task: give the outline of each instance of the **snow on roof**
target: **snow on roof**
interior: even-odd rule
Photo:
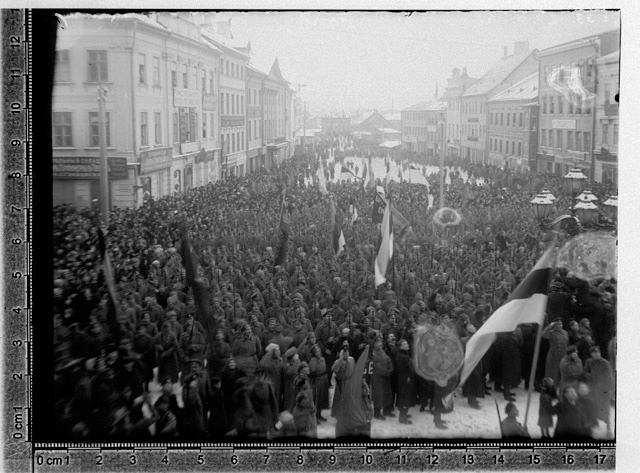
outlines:
[[[620,55],[620,51],[619,50],[611,53],[607,55],[600,57],[598,60],[599,63],[603,63],[611,61],[619,60]]]
[[[525,100],[529,101],[538,96],[538,70],[532,74],[506,89],[490,99],[491,102],[498,101],[502,101]]]
[[[356,117],[352,119],[352,123],[357,125],[358,124],[362,123],[372,116],[377,111],[375,110],[371,109],[362,113]]]
[[[525,60],[529,55],[533,54],[533,51],[526,51],[517,55],[513,55],[501,58],[481,79],[478,83],[471,86],[463,95],[464,96],[482,95],[489,92],[507,78],[511,72]]]
[[[385,141],[378,146],[386,148],[392,148],[396,147],[401,146],[401,141]]]
[[[378,128],[377,130],[383,133],[392,134],[399,134],[402,132],[391,128]]]
[[[401,119],[401,114],[400,112],[397,112],[393,113],[388,113],[384,115],[383,115],[386,120],[391,121],[400,121]]]

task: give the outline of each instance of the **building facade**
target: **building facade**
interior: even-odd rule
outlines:
[[[405,151],[414,152],[420,154],[426,154],[427,144],[427,116],[428,102],[421,102],[409,107],[405,110],[401,111],[402,139],[401,149]]]
[[[445,132],[446,138],[445,151],[447,155],[456,157],[460,156],[460,140],[461,118],[461,95],[471,86],[479,81],[480,79],[469,77],[465,66],[460,74],[460,69],[454,68],[450,77],[447,81],[447,86],[443,95],[438,99],[445,103],[446,111],[446,122],[447,124]]]
[[[530,52],[528,42],[515,42],[513,54],[509,55],[507,46],[504,50],[504,55],[479,81],[462,94],[460,105],[461,109],[460,128],[460,152],[463,159],[476,163],[488,163],[488,146],[489,142],[487,138],[488,109],[487,103],[492,97],[528,76],[537,70],[536,50]]]
[[[595,133],[595,171],[594,178],[596,182],[610,183],[618,187],[618,147],[619,125],[619,102],[618,98],[619,90],[619,51],[615,51],[596,60],[598,78],[597,111],[596,109],[597,123]]]
[[[539,52],[540,123],[538,161],[537,166],[538,170],[564,175],[572,168],[578,168],[592,180],[595,176],[596,145],[594,133],[598,131],[595,98],[599,96],[598,75],[598,59],[619,50],[620,30],[614,30],[583,38],[551,47]],[[604,114],[604,89],[602,98]],[[573,79],[569,88],[569,77]],[[610,124],[607,117],[606,124]]]
[[[537,71],[503,91],[497,94],[487,102],[487,112],[489,116],[487,132],[489,164],[505,168],[510,168],[520,172],[529,171],[529,140],[532,139],[531,104],[537,104],[538,98],[538,75]],[[527,124],[527,114],[529,115]],[[537,135],[533,138],[537,140]]]
[[[336,116],[322,116],[321,119],[321,127],[322,131],[326,134],[346,134],[350,133],[351,129],[351,121],[349,117],[344,116],[340,117]]]

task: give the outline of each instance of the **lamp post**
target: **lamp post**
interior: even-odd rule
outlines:
[[[444,149],[444,127],[445,123],[441,115],[437,125],[441,125],[441,134],[440,138],[441,144],[438,151],[439,151],[440,177],[440,210],[444,207]]]
[[[581,200],[573,207],[579,220],[583,225],[587,225],[591,223],[596,223],[597,212],[598,208],[593,202]]]
[[[550,214],[553,205],[553,201],[546,195],[541,193],[537,195],[531,202],[533,211],[535,216],[538,220],[542,229],[545,222],[548,218]]]
[[[607,215],[615,225],[617,222],[618,197],[617,194],[610,196],[606,201],[602,202],[606,209]]]
[[[574,196],[580,192],[581,192],[588,177],[584,175],[581,170],[577,168],[573,168],[564,177],[568,189],[572,194]]]

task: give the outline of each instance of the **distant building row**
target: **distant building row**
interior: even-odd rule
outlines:
[[[470,78],[464,70],[454,69],[443,94],[428,102],[421,102],[402,111],[402,147],[406,150],[434,157],[443,148],[447,155],[460,157],[471,162],[489,164],[521,170],[529,169],[563,175],[576,166],[597,182],[618,182],[617,164],[619,123],[618,110],[620,29],[576,40],[540,51],[530,50],[527,42],[515,42],[513,54],[508,55],[506,46],[503,57],[481,78]]]
[[[234,45],[226,23],[215,22],[215,14],[194,14],[186,13],[119,16],[74,15],[65,19],[69,26],[58,35],[53,98],[53,153],[54,203],[70,203],[85,207],[99,196],[98,174],[99,140],[97,86],[106,87],[106,139],[110,168],[110,206],[138,207],[149,196],[156,198],[233,175],[240,176],[281,161],[292,154],[294,123],[294,92],[281,73],[277,58],[267,74],[250,65],[250,43],[244,46]]]

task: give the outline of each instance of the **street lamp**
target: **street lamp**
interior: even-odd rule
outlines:
[[[565,182],[567,183],[567,187],[572,193],[572,195],[575,195],[582,190],[587,179],[587,176],[584,175],[581,170],[577,168],[572,168],[568,174],[564,176]]]
[[[607,200],[603,202],[604,207],[605,205],[607,215],[614,223],[617,222],[618,197],[617,195],[612,195]]]
[[[534,198],[531,202],[535,217],[537,218],[539,222],[541,227],[544,225],[545,220],[547,220],[550,214],[553,202],[547,195],[540,193]]]
[[[590,190],[586,189],[579,195],[576,199],[582,202],[596,202],[598,199]]]
[[[547,188],[543,188],[540,194],[548,198],[551,202],[555,204],[557,200],[557,199]]]
[[[593,202],[581,200],[573,207],[579,220],[583,225],[587,225],[591,223],[595,223],[598,208]]]

